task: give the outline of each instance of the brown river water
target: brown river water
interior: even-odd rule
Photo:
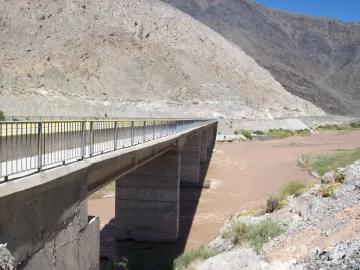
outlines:
[[[180,206],[180,228],[179,241],[173,244],[138,243],[130,242],[115,242],[114,237],[115,228],[113,219],[115,215],[115,198],[105,198],[89,200],[89,214],[99,216],[101,221],[101,254],[111,258],[126,256],[137,251],[148,252],[155,262],[165,262],[170,261],[179,254],[190,249],[196,248],[202,244],[206,245],[216,237],[223,224],[233,213],[252,208],[265,203],[266,198],[277,191],[285,184],[291,181],[301,181],[307,184],[320,182],[310,175],[308,171],[298,166],[298,159],[302,154],[315,151],[343,149],[354,149],[360,147],[360,131],[336,131],[334,132],[325,132],[309,136],[297,136],[279,140],[260,142],[256,141],[225,143],[216,144],[209,166],[206,173],[206,179],[211,179],[211,189],[200,189],[182,188],[180,195],[181,199]]]

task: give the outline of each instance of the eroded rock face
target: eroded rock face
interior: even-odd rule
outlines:
[[[265,68],[290,92],[314,103],[331,114],[360,114],[359,74],[360,70],[360,23],[346,23],[337,20],[296,14],[268,8],[258,4],[251,0],[163,0],[196,18],[239,46],[249,55],[255,59],[259,65]]]
[[[160,1],[131,0],[111,1],[50,1],[41,0],[34,3],[23,0],[10,2],[2,0],[0,6],[2,11],[0,39],[1,37],[0,74],[1,82],[0,101],[6,114],[11,115],[21,114],[32,115],[70,115],[129,116],[193,116],[212,117],[223,116],[230,117],[261,118],[266,119],[280,116],[295,115],[320,115],[322,111],[310,103],[289,93],[271,75],[238,47],[196,20]]]

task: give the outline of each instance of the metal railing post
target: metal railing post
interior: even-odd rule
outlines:
[[[153,141],[155,138],[155,121],[153,121]],[[1,151],[0,150],[0,152],[1,152]]]
[[[117,123],[115,120],[114,125],[114,150],[118,149],[117,148],[117,141],[118,137],[117,130]]]
[[[42,123],[40,122],[38,122],[38,131],[37,129],[38,137],[37,143],[38,161],[38,172],[41,172],[42,170]]]
[[[147,141],[146,140],[146,121],[144,121],[143,126],[143,142]]]
[[[89,137],[90,141],[89,143],[90,145],[90,154],[89,152],[90,157],[92,156],[94,149],[94,141],[93,126],[93,121],[90,121],[90,139]]]
[[[83,160],[85,157],[85,121],[83,121],[82,124],[82,131],[81,146],[81,155],[82,155],[81,159]]]
[[[134,121],[131,121],[131,145],[134,145]]]

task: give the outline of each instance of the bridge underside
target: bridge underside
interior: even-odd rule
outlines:
[[[179,229],[179,207],[180,183],[199,184],[201,179],[201,163],[207,163],[215,141],[217,124],[213,123],[175,134],[139,145],[98,156],[14,181],[2,184],[0,188],[0,243],[8,243],[8,248],[14,257],[19,269],[99,269],[100,236],[99,219],[95,217],[88,217],[87,204],[87,196],[116,180],[116,239],[121,240],[172,242],[177,241]]]

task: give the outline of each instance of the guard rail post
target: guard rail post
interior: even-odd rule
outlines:
[[[38,172],[41,172],[42,170],[42,122],[38,122],[38,127],[37,134],[38,132],[37,148],[38,152],[37,150],[38,157],[37,155],[38,161]]]

